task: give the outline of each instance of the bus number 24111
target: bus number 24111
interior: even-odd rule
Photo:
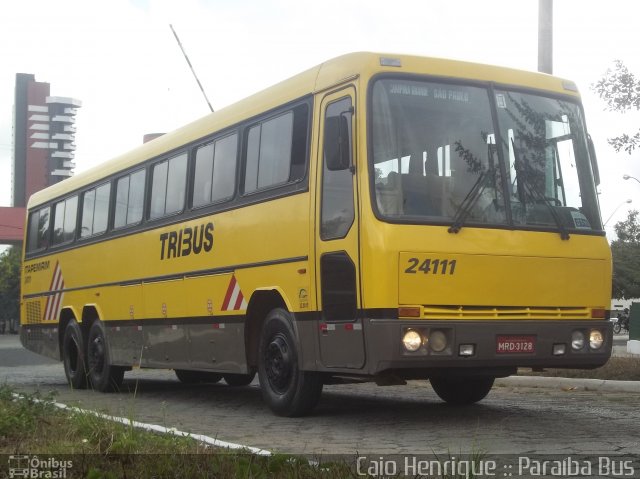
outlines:
[[[428,258],[424,260],[417,258],[409,258],[408,261],[409,266],[405,269],[405,273],[414,274],[421,272],[424,274],[437,274],[439,273],[443,275],[448,274],[453,275],[455,272],[456,264],[456,260],[442,259],[434,259]]]

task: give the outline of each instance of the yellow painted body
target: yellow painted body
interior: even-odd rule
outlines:
[[[557,233],[466,227],[458,234],[447,233],[447,227],[384,223],[374,216],[370,191],[371,172],[367,157],[367,87],[371,78],[380,72],[409,73],[494,82],[574,96],[578,94],[565,88],[563,80],[539,74],[445,60],[400,56],[402,67],[380,66],[379,54],[353,54],[333,60],[142,146],[122,156],[34,195],[27,206],[30,210],[121,171],[306,95],[313,95],[307,189],[297,193],[155,228],[149,220],[143,232],[85,245],[77,240],[72,247],[26,257],[22,285],[22,325],[57,324],[59,319],[43,320],[47,304],[54,295],[51,278],[58,263],[65,281],[60,308],[81,322],[84,308],[94,306],[102,321],[166,320],[169,327],[174,319],[215,317],[217,322],[244,314],[253,295],[260,291],[277,291],[289,311],[300,314],[322,311],[318,265],[320,254],[335,249],[331,243],[319,241],[319,202],[322,108],[324,96],[338,90],[337,96],[353,94],[356,220],[343,246],[354,256],[358,278],[358,309],[363,310],[396,310],[400,306],[418,306],[421,318],[516,320],[521,319],[591,319],[591,309],[605,309],[609,303],[611,276],[611,255],[604,236],[574,234],[569,241],[562,241]],[[162,234],[213,224],[211,251],[163,259]],[[417,269],[425,260],[447,262],[447,268],[426,273]],[[233,307],[224,307],[234,276],[244,301],[235,294]],[[417,262],[416,273],[406,273],[414,257]],[[455,260],[455,274],[448,273]]]

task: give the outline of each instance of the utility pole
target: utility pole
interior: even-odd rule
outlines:
[[[539,0],[538,44],[538,71],[541,72],[551,74],[553,73],[553,0]]]

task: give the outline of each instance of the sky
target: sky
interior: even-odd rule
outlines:
[[[10,206],[13,104],[16,73],[34,73],[37,81],[51,83],[51,95],[77,98],[83,102],[76,119],[76,174],[139,145],[145,133],[171,131],[208,113],[209,109],[168,26],[173,24],[214,109],[219,109],[330,58],[353,51],[373,51],[442,57],[495,64],[528,70],[537,70],[538,0],[327,0],[311,2],[306,0],[10,0],[3,3],[0,30],[0,206]],[[554,0],[554,74],[576,81],[583,97],[588,128],[595,143],[601,172],[600,203],[609,239],[613,238],[613,224],[625,218],[630,207],[640,209],[640,182],[622,180],[623,173],[640,179],[640,153],[615,153],[606,138],[637,131],[640,121],[638,112],[623,114],[610,112],[590,88],[618,58],[640,77],[640,48],[638,21],[640,5],[636,0]]]

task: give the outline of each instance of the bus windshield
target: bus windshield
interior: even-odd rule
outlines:
[[[450,83],[385,78],[375,81],[372,94],[371,137],[376,205],[380,216],[390,220],[461,225],[508,225],[514,227],[568,230],[575,232],[600,231],[601,227],[584,123],[579,105],[571,101],[537,94]]]

